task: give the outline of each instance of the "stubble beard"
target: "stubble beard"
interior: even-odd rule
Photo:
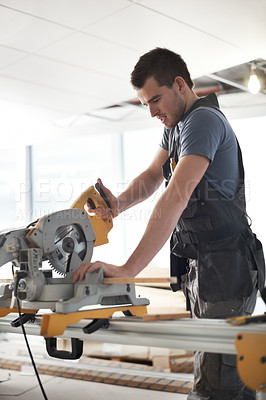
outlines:
[[[178,94],[177,93],[175,97],[176,99],[176,105],[175,103],[176,108],[176,112],[174,113],[173,114],[173,121],[170,126],[164,125],[169,129],[174,128],[180,121],[182,118],[185,112],[185,103],[183,99],[182,100]]]

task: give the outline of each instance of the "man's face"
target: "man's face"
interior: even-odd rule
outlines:
[[[181,92],[180,87],[177,82],[174,82],[172,87],[170,89],[166,86],[159,86],[156,80],[152,77],[147,79],[143,87],[137,90],[137,94],[140,100],[143,105],[149,108],[150,113],[152,117],[157,117],[164,124],[166,128],[173,128],[181,119],[185,111],[186,107],[184,97]]]

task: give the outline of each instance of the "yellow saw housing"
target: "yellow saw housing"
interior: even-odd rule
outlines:
[[[91,223],[93,227],[96,239],[94,246],[98,246],[109,242],[107,235],[113,226],[112,218],[105,220],[96,215],[91,215],[87,213],[89,217]],[[95,188],[94,186],[91,186],[85,190],[75,201],[70,208],[81,209],[87,211],[85,207],[89,199],[94,203],[95,207],[102,207],[107,208],[107,205],[102,197]]]

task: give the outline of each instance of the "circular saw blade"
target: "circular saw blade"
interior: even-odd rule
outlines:
[[[69,262],[73,253],[76,253],[82,261],[85,257],[86,253],[86,245],[87,247],[85,236],[81,228],[76,224],[72,224],[59,227],[56,232],[54,244],[55,247],[53,253],[47,256],[49,262],[53,269],[57,271],[60,275],[65,275],[68,271]]]

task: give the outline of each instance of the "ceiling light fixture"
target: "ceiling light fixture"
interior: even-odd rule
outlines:
[[[252,65],[251,68],[251,73],[248,84],[248,88],[251,94],[257,94],[260,90],[260,82],[255,72],[256,68],[255,65]]]

